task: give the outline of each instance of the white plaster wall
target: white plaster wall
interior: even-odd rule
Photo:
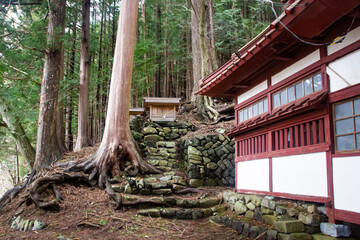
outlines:
[[[251,89],[242,94],[237,97],[237,103],[239,104],[244,101],[246,100],[267,89],[267,80],[266,80],[261,83],[257,85]]]
[[[278,73],[271,77],[271,85],[274,85],[279,82],[292,75],[306,67],[314,63],[319,60],[320,60],[320,51],[318,50],[316,50],[290,66]]]
[[[273,158],[273,191],[292,194],[327,197],[327,182],[326,159],[326,152],[320,152],[316,153],[279,157]]]
[[[327,49],[328,55],[330,55],[339,50],[351,44],[360,39],[360,26],[351,31],[346,35],[344,40],[340,43],[328,46]]]
[[[357,50],[329,64],[327,68],[327,73],[330,79],[330,92],[334,92],[355,84],[360,83],[360,50]]]
[[[237,173],[236,177],[237,185],[237,189],[255,190],[260,191],[269,191],[269,159],[259,159],[255,160],[240,162],[237,163]]]
[[[359,175],[360,167],[360,157],[343,157],[341,158],[333,158],[333,172],[334,190],[334,194],[335,208],[338,209],[356,212],[360,212],[360,173]]]

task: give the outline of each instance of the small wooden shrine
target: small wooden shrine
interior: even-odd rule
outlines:
[[[176,117],[176,113],[180,104],[180,102],[181,98],[171,98],[149,97],[145,97],[144,99],[144,103],[145,111],[150,113],[149,114],[149,118],[153,121],[175,121]]]

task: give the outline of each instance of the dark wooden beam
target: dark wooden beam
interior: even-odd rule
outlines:
[[[286,61],[290,61],[294,59],[295,58],[290,57],[280,56],[274,56],[274,59],[277,60]]]

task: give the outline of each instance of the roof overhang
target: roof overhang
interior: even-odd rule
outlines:
[[[302,43],[293,36],[280,24],[278,20],[276,20],[256,37],[233,55],[229,61],[205,78],[200,81],[200,90],[196,93],[213,97],[233,98],[239,90],[248,88],[251,81],[265,74],[269,74],[274,67],[287,62],[291,62],[299,53],[313,51],[316,47]],[[344,32],[344,23],[348,28],[351,24],[352,20],[356,18],[356,22],[353,26],[353,28],[359,25],[359,16],[351,15],[355,8],[360,8],[360,2],[356,0],[338,1],[340,0],[297,0],[287,8],[279,17],[280,21],[286,25],[290,30],[303,39],[316,43],[325,43],[332,40]]]
[[[151,97],[144,97],[144,104],[146,108],[146,106],[155,105],[160,105],[162,106],[167,105],[172,106],[176,105],[180,105],[181,98],[169,98]]]

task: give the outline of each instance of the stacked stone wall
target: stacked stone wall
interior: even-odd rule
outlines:
[[[213,134],[211,135],[199,135],[192,137],[180,139],[179,146],[181,150],[181,158],[186,162],[186,172],[190,179],[189,183],[191,187],[210,186],[235,186],[235,167],[234,163],[235,151],[235,144],[234,139],[231,139],[225,135],[221,134]]]

